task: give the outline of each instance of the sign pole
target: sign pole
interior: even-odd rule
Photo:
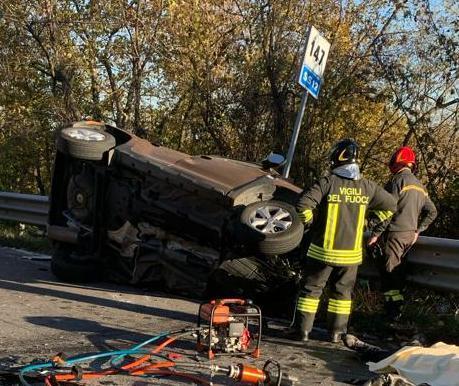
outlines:
[[[301,104],[296,119],[292,137],[289,148],[285,167],[284,167],[282,177],[288,178],[290,170],[302,120],[307,102],[308,94],[310,94],[316,99],[318,99],[328,54],[330,48],[330,44],[319,32],[314,26],[309,26],[307,31],[306,44],[302,64],[298,73],[298,82],[305,90],[302,96]]]
[[[299,134],[299,132],[304,113],[309,93],[305,90],[303,93],[301,101],[300,108],[297,114],[293,132],[292,138],[290,142],[289,149],[287,155],[286,165],[284,166],[282,175],[284,178],[288,178],[296,146]]]

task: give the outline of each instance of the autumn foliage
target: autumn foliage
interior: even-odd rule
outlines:
[[[335,140],[349,136],[356,138],[362,146],[362,166],[365,174],[383,183],[388,177],[387,162],[392,151],[403,143],[413,146],[419,154],[419,174],[441,211],[433,233],[445,236],[458,237],[458,116],[459,6],[455,0],[322,0],[314,1],[292,0],[0,0],[0,190],[47,194],[49,187],[56,132],[67,122],[85,117],[105,120],[154,141],[192,154],[213,153],[244,160],[258,161],[272,150],[286,154],[302,91],[296,81],[307,25],[312,23],[332,44],[319,100],[309,99],[291,175],[299,185],[309,185],[326,168],[326,151]]]

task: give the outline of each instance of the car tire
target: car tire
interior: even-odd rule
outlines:
[[[59,150],[76,158],[84,160],[89,160],[98,161],[102,159],[105,152],[116,146],[115,138],[110,134],[100,129],[88,127],[69,127],[63,129],[60,133],[57,145]]]
[[[304,227],[296,212],[294,207],[286,203],[279,201],[272,200],[268,201],[257,202],[249,205],[242,211],[240,218],[240,228],[238,232],[241,237],[244,244],[255,248],[255,252],[268,256],[285,254],[296,248],[301,242],[303,235]]]
[[[51,272],[59,279],[65,282],[76,283],[85,283],[97,281],[100,275],[100,266],[93,257],[83,256],[79,256],[70,246],[59,244],[54,250],[51,261]]]

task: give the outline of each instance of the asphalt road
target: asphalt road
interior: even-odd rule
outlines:
[[[194,325],[199,304],[196,302],[146,290],[113,284],[99,283],[84,286],[61,283],[50,273],[48,257],[8,248],[0,248],[0,385],[14,385],[19,383],[2,377],[2,370],[28,363],[33,360],[48,360],[57,353],[62,352],[72,355],[125,348],[143,341],[160,332]],[[297,385],[325,385],[348,384],[358,379],[368,379],[371,375],[355,354],[341,346],[318,340],[308,342],[305,346],[266,335],[262,343],[262,356],[259,360],[247,359],[247,363],[261,365],[269,358],[274,358],[282,364],[284,370],[300,379]],[[170,378],[133,378],[110,376],[89,383],[93,385],[174,385],[191,384]],[[196,362],[194,341],[191,337],[178,343],[174,350],[189,356]],[[217,376],[214,380],[214,385],[234,385],[232,381]],[[238,358],[217,359],[215,363],[242,362]],[[202,357],[203,364],[208,362]],[[202,373],[205,378],[210,374]]]

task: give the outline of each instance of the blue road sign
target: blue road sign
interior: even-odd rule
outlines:
[[[319,94],[321,83],[321,78],[315,73],[307,66],[303,63],[300,73],[299,80],[299,84],[309,92],[313,97],[317,99]]]

